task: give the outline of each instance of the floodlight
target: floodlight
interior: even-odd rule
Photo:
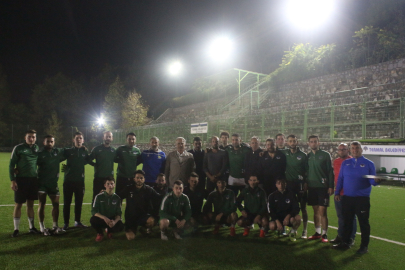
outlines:
[[[97,121],[98,125],[101,126],[105,124],[105,120],[102,116],[98,118]]]
[[[329,18],[331,14],[334,9],[334,0],[305,0],[307,1],[299,0],[288,0],[286,7],[286,14],[289,18],[291,22],[295,24],[298,28],[305,29],[310,29],[323,24]]]
[[[169,72],[172,76],[176,76],[176,75],[180,74],[180,73],[182,69],[182,64],[178,61],[176,61],[169,65]]]
[[[209,47],[209,51],[208,51],[211,58],[217,61],[222,61],[228,58],[231,54],[233,50],[233,42],[227,37],[220,37],[213,40]]]

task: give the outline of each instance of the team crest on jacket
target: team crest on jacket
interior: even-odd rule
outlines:
[[[323,159],[323,156],[320,156],[319,159]]]
[[[85,154],[82,154],[83,157],[85,157]]]
[[[226,199],[229,199],[229,195],[228,196],[227,194]]]
[[[256,193],[258,194],[255,196],[260,197],[260,193]]]
[[[113,148],[112,150],[111,148],[111,152],[114,152]]]
[[[288,203],[290,203],[290,199],[287,198],[285,202]]]
[[[114,205],[118,204],[117,203],[117,200],[113,200],[112,203]]]
[[[277,155],[276,159],[280,159],[282,157],[278,156]]]
[[[297,156],[297,160],[301,160],[303,158],[301,156]]]
[[[57,156],[57,153],[54,153],[54,156]]]
[[[360,167],[365,167],[365,164],[360,164]]]

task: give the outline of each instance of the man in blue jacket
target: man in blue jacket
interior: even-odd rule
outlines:
[[[332,247],[336,249],[349,249],[350,236],[352,232],[354,215],[356,215],[360,225],[361,233],[361,244],[360,249],[356,252],[359,254],[364,254],[368,252],[368,246],[370,238],[370,227],[369,223],[370,207],[370,201],[371,185],[376,186],[380,181],[380,179],[367,178],[363,178],[364,175],[376,175],[374,163],[362,156],[362,148],[360,143],[355,141],[350,144],[350,152],[353,157],[342,162],[341,169],[338,178],[337,186],[335,192],[335,201],[341,201],[344,224],[342,242]],[[343,189],[345,194],[341,197],[339,192]]]

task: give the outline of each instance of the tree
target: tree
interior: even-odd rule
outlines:
[[[61,132],[62,126],[62,122],[58,117],[57,113],[54,110],[51,114],[51,118],[49,119],[48,120],[48,125],[45,131],[48,134],[52,134],[55,138],[56,139],[61,142],[65,140],[64,139],[62,131]]]
[[[129,94],[122,107],[122,120],[121,127],[125,129],[129,128],[144,125],[151,120],[147,117],[147,113],[149,108],[144,102],[141,95],[135,91],[134,91]]]
[[[104,113],[106,120],[106,126],[111,129],[116,129],[121,127],[122,119],[121,120],[122,112],[122,108],[126,100],[126,90],[123,83],[117,75],[115,82],[110,85],[108,93],[105,97],[105,101],[103,105]]]

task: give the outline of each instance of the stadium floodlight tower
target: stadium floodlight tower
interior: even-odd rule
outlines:
[[[221,36],[214,39],[212,41],[209,46],[208,51],[209,56],[214,60],[218,62],[222,62],[228,59],[231,55],[234,48],[234,44],[233,44],[232,40],[225,36]]]
[[[301,30],[311,30],[319,26],[322,26],[326,20],[330,18],[333,11],[335,7],[335,0],[305,0],[307,1],[299,0],[289,0],[286,2],[285,11],[286,15],[295,26]]]

